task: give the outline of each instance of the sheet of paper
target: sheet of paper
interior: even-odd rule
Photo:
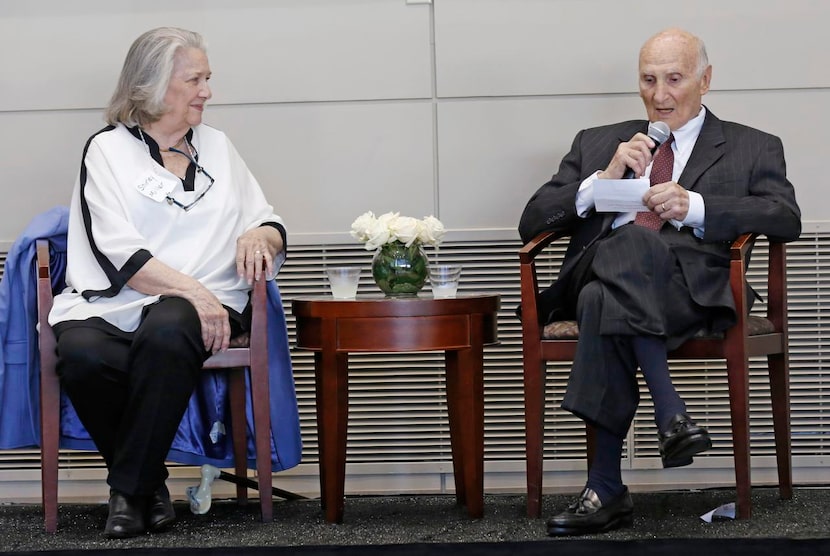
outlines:
[[[700,516],[700,519],[708,523],[715,521],[734,520],[736,513],[736,507],[734,502],[731,502],[718,507]]]
[[[594,183],[594,195],[595,209],[599,212],[618,212],[647,211],[648,209],[642,202],[642,197],[650,186],[649,178],[641,178],[639,179],[597,179]]]

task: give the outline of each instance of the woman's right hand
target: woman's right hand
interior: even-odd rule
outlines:
[[[214,354],[228,349],[230,343],[231,335],[228,312],[215,295],[197,282],[198,286],[184,296],[193,305],[197,312],[201,323],[202,337],[206,351]]]
[[[216,296],[195,279],[179,272],[154,258],[150,258],[132,277],[128,282],[129,287],[147,295],[169,295],[181,297],[189,301],[197,312],[201,325],[202,337],[206,351],[213,353],[226,350],[230,343],[231,330],[227,311]]]

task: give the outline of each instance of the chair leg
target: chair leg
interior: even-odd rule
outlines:
[[[261,512],[261,518],[263,522],[271,522],[273,518],[273,501],[272,494],[273,490],[271,452],[270,386],[268,372],[267,357],[262,363],[252,362],[251,369],[251,384],[256,386],[252,388],[252,398],[256,455],[257,478],[259,489]]]
[[[791,499],[793,494],[792,479],[790,411],[789,372],[786,353],[768,356],[770,388],[778,473],[780,498],[785,499]]]
[[[40,423],[41,445],[41,476],[42,502],[44,514],[44,525],[47,533],[56,533],[58,523],[58,484],[60,429],[60,386],[58,377],[55,372],[56,356],[51,328],[41,332],[43,337],[49,334],[49,338],[41,337],[41,351],[40,403],[41,407]]]
[[[231,430],[234,454],[235,474],[239,477],[247,477],[247,435],[245,377],[244,369],[227,369],[229,382],[232,431]],[[248,499],[246,486],[240,483],[236,483],[237,505],[246,505]]]
[[[56,533],[58,524],[58,474],[59,470],[60,400],[58,380],[56,376],[42,382],[41,400],[41,481],[45,531],[49,533]],[[44,384],[53,379],[54,383],[53,387],[44,389]]]
[[[748,364],[746,357],[742,354],[727,354],[727,369],[734,457],[736,482],[736,514],[739,519],[748,519],[751,514],[751,489],[749,427],[749,387]]]
[[[538,340],[535,348],[529,348],[525,345],[524,366],[525,428],[526,442],[527,502],[527,516],[534,518],[541,516],[541,507],[543,472],[544,412],[545,386],[545,362],[541,360],[538,354]]]

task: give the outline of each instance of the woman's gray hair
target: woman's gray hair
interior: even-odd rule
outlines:
[[[131,127],[136,125],[145,126],[159,120],[167,110],[164,99],[173,70],[175,54],[179,48],[196,48],[206,53],[206,44],[202,36],[195,32],[173,27],[161,27],[145,32],[134,41],[127,53],[115,91],[105,112],[105,119],[111,126],[120,123]]]

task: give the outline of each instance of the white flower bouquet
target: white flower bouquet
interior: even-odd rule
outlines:
[[[397,242],[403,243],[407,247],[417,244],[439,245],[443,239],[445,233],[445,229],[441,221],[433,216],[428,216],[420,220],[412,217],[402,216],[396,212],[389,212],[376,217],[373,212],[369,211],[356,218],[351,226],[351,236],[364,243],[366,251],[373,251],[386,244]]]
[[[435,217],[429,216],[420,220],[391,212],[376,217],[371,210],[358,217],[351,225],[351,236],[364,243],[366,251],[376,251],[372,261],[372,275],[377,285],[388,296],[415,296],[425,283],[428,267],[428,261],[422,246],[426,244],[437,247],[443,239],[445,232],[443,224]]]

